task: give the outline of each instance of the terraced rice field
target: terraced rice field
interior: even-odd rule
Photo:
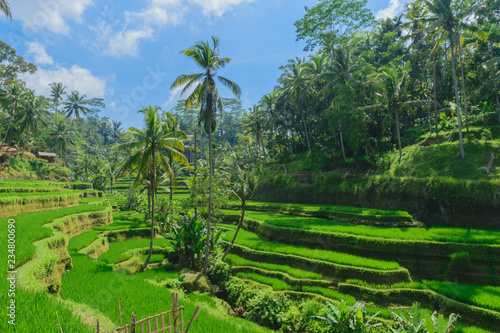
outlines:
[[[322,301],[329,300],[335,303],[341,300],[353,305],[357,299],[368,302],[368,311],[390,322],[391,316],[387,306],[409,306],[415,300],[422,299],[425,307],[436,299],[446,311],[460,312],[461,320],[456,332],[471,333],[495,332],[500,319],[500,291],[498,286],[484,286],[443,282],[437,279],[417,281],[411,281],[412,270],[394,260],[350,253],[343,247],[307,242],[296,237],[306,233],[339,235],[356,247],[361,239],[368,244],[386,244],[382,242],[418,242],[432,244],[433,251],[454,246],[461,250],[470,248],[471,260],[484,257],[483,253],[493,253],[498,245],[500,233],[496,230],[435,227],[427,229],[380,226],[376,223],[416,222],[407,212],[370,210],[353,207],[285,204],[281,205],[251,202],[248,206],[246,226],[239,232],[235,246],[226,259],[234,276],[262,288],[269,288],[294,298],[316,298]],[[64,332],[93,332],[95,319],[99,319],[102,328],[112,328],[118,316],[118,296],[125,312],[123,317],[129,319],[133,311],[139,319],[167,309],[171,306],[170,292],[165,286],[167,282],[175,282],[179,277],[179,267],[168,264],[129,276],[117,267],[135,257],[142,263],[150,241],[143,236],[149,232],[144,214],[126,211],[114,211],[113,223],[94,226],[88,230],[82,229],[64,242],[73,266],[63,277],[51,275],[50,279],[59,279],[60,290],[58,296],[41,291],[19,289],[17,293],[18,313],[24,320],[18,322],[17,331],[28,332],[34,327],[48,332],[54,329],[58,313]],[[46,225],[60,218],[110,210],[106,205],[121,206],[128,189],[128,180],[116,182],[117,193],[99,197],[84,184],[68,184],[18,181],[0,182],[0,197],[10,200],[9,191],[20,188],[14,196],[41,202],[46,198],[61,195],[75,196],[76,200],[63,207],[15,216],[17,234],[16,267],[24,266],[33,259],[43,259],[46,254],[39,249],[37,242],[53,236],[55,231]],[[180,299],[188,317],[200,303],[204,308],[191,332],[268,332],[269,330],[242,319],[231,316],[209,295],[188,294]],[[114,235],[96,260],[79,251],[94,243],[109,231]],[[168,240],[160,237],[155,240],[155,250],[151,262],[157,264],[163,261],[171,247]],[[218,224],[226,229],[223,239],[230,242],[236,230],[233,224]],[[179,200],[187,196],[185,185],[179,182],[179,189],[174,194],[174,199]],[[9,288],[5,278],[6,262],[2,260],[1,286],[2,290]],[[0,332],[11,332],[11,327],[4,316],[0,321]],[[237,219],[239,211],[225,211],[227,222]],[[450,261],[448,250],[441,250],[442,262]],[[375,223],[353,224],[348,222],[361,220]],[[1,228],[0,237],[7,237],[6,228]],[[0,301],[7,302],[6,293],[1,292]],[[274,230],[279,230],[280,240],[276,242]],[[1,218],[0,223],[5,226],[9,218]],[[492,266],[496,259],[485,257]]]

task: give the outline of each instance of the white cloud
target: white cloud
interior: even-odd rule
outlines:
[[[117,56],[127,55],[136,56],[138,55],[138,44],[141,39],[149,39],[153,37],[153,28],[147,27],[142,29],[136,30],[124,30],[117,33],[109,38],[107,48],[105,51],[106,54]]]
[[[57,65],[52,69],[48,69],[38,68],[35,74],[31,75],[24,74],[21,78],[27,83],[27,87],[36,91],[37,94],[42,94],[48,96],[50,93],[50,89],[49,84],[53,82],[61,82],[67,86],[66,92],[70,92],[76,89],[80,94],[84,94],[91,98],[97,97],[99,98],[103,98],[106,92],[106,81],[94,75],[87,69],[74,64],[71,68],[67,68]]]
[[[202,7],[203,11],[206,16],[214,15],[214,16],[218,17],[222,16],[225,12],[242,3],[247,2],[252,2],[255,0],[187,0],[192,4],[196,4]]]
[[[53,64],[53,59],[46,53],[45,48],[42,44],[35,40],[35,41],[26,43],[28,47],[28,54],[32,54],[34,57],[35,62],[39,64]]]
[[[170,93],[169,99],[162,104],[161,106],[164,110],[168,110],[176,105],[178,101],[182,99],[186,99],[194,90],[195,86],[193,85],[192,87],[181,96],[181,93],[185,86],[181,86],[173,88]]]
[[[205,16],[212,16],[219,17],[229,10],[241,3],[248,2],[252,2],[255,0],[189,0],[185,1],[177,0],[150,0],[149,4],[140,11],[125,11],[122,26],[116,29],[117,22],[115,22],[115,27],[103,21],[91,29],[96,31],[98,36],[97,38],[98,48],[103,49],[105,54],[116,56],[138,56],[139,52],[139,45],[142,40],[153,40],[155,31],[166,26],[176,26],[184,22],[186,15],[191,9],[191,7],[201,7]]]
[[[22,21],[23,28],[27,34],[37,34],[47,30],[59,34],[68,35],[70,30],[67,20],[72,20],[81,24],[81,17],[87,6],[92,4],[92,0],[16,0],[10,1],[13,19]]]
[[[390,0],[389,6],[386,8],[379,10],[376,14],[376,19],[381,19],[394,18],[401,10],[403,5],[400,0]]]

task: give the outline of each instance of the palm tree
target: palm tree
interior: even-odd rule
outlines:
[[[7,105],[6,107],[9,108],[9,121],[4,139],[0,145],[0,149],[2,149],[3,145],[6,141],[13,121],[16,116],[18,109],[19,104],[23,99],[26,95],[26,92],[18,87],[17,83],[13,83],[11,87],[3,92],[3,97],[6,101]]]
[[[306,118],[306,109],[304,106],[304,99],[312,95],[314,91],[311,79],[307,72],[306,66],[304,61],[299,59],[294,60],[290,60],[288,65],[279,67],[285,72],[278,78],[278,81],[282,87],[281,94],[288,104],[293,105],[302,120],[308,151],[311,152],[311,148],[307,126]]]
[[[179,129],[179,117],[170,113],[165,113],[166,118],[165,121],[165,131],[172,137],[178,138],[184,142],[188,138],[187,134]],[[173,197],[174,187],[177,191],[177,181],[173,173],[168,175],[169,183],[170,196],[170,200],[171,214],[173,214]],[[169,160],[170,165],[173,166],[173,158],[171,154],[167,150],[166,155]]]
[[[457,113],[461,158],[465,157],[462,132],[461,112],[456,73],[455,58],[455,40],[457,32],[464,30],[476,30],[468,23],[470,18],[475,12],[479,5],[475,1],[471,4],[470,2],[461,0],[424,0],[427,11],[427,15],[420,19],[422,22],[427,24],[432,32],[438,32],[438,36],[435,48],[446,38],[449,40],[451,52],[451,63]]]
[[[237,236],[240,229],[243,224],[245,215],[246,201],[250,199],[252,195],[253,191],[252,181],[250,179],[247,172],[243,171],[239,166],[236,166],[237,170],[237,178],[234,184],[234,188],[230,192],[241,202],[241,216],[236,230],[230,245],[226,250],[223,255],[222,260],[227,256],[235,241]]]
[[[163,153],[168,152],[174,161],[189,167],[189,163],[183,154],[184,146],[181,140],[168,133],[164,122],[162,122],[157,108],[151,106],[140,111],[144,116],[144,129],[141,130],[134,127],[129,128],[128,136],[129,142],[120,144],[115,148],[122,151],[131,152],[131,155],[121,163],[120,173],[128,170],[137,173],[136,183],[144,179],[148,184],[148,190],[151,202],[149,213],[151,217],[151,233],[149,254],[141,267],[142,271],[148,264],[152,254],[154,235],[154,223],[155,197],[158,186],[158,174],[161,169],[169,176],[173,178],[173,172],[168,160]]]
[[[81,168],[85,176],[85,181],[89,181],[89,177],[92,166],[92,160],[90,156],[86,154],[82,156],[81,156],[78,162],[79,166],[79,168]]]
[[[346,87],[350,84],[357,82],[355,78],[355,74],[360,67],[359,63],[343,48],[338,48],[333,51],[333,54],[330,64],[326,69],[319,77],[319,79],[327,82],[322,89],[327,92],[334,91],[340,98],[337,99],[337,103],[334,103],[334,108],[339,110],[343,108],[339,103],[345,99],[347,99],[346,92]],[[342,132],[342,121],[338,122],[342,156],[345,161],[346,158],[344,143]]]
[[[12,17],[9,3],[5,0],[0,0],[0,11],[2,11],[8,18],[12,19]]]
[[[57,118],[55,124],[53,124],[47,133],[49,139],[48,141],[49,147],[56,150],[59,155],[63,155],[64,154],[67,158],[67,151],[69,147],[75,145],[76,141],[76,133],[74,129],[67,127],[65,122],[61,115],[57,115]]]
[[[264,128],[266,124],[267,120],[260,107],[255,105],[251,108],[251,113],[245,114],[244,125],[245,130],[246,128],[245,134],[252,134],[255,138],[263,156],[265,156],[264,141],[263,136],[264,132]]]
[[[409,81],[408,68],[408,64],[399,70],[391,67],[385,66],[382,67],[378,76],[377,75],[378,81],[381,87],[382,93],[378,95],[382,102],[389,110],[389,114],[394,114],[396,125],[396,129],[400,159],[402,156],[402,152],[400,132],[399,116],[402,110],[409,107],[413,104],[434,103],[432,100],[427,100],[409,101],[410,95],[407,90]],[[381,105],[374,105],[370,107],[378,107]]]
[[[219,82],[227,88],[238,98],[241,93],[241,89],[236,83],[224,77],[218,75],[218,71],[226,66],[232,60],[229,58],[224,58],[219,56],[219,39],[212,36],[212,46],[209,41],[196,43],[195,45],[180,52],[190,58],[202,69],[201,73],[185,75],[180,75],[174,82],[171,87],[172,88],[184,86],[181,96],[194,87],[193,91],[186,100],[186,109],[192,105],[196,105],[200,107],[199,121],[203,123],[205,131],[209,137],[209,206],[207,224],[208,234],[206,246],[206,255],[203,270],[205,273],[208,265],[208,257],[210,249],[210,238],[212,207],[212,189],[213,167],[213,159],[212,134],[216,127],[216,113],[219,109],[222,113],[222,103],[215,80],[217,78]]]
[[[55,108],[57,114],[58,110],[57,106],[59,105],[59,100],[62,100],[62,96],[67,93],[66,92],[66,86],[63,86],[62,82],[55,83],[57,82],[53,82],[50,84],[51,90],[51,96],[53,100],[53,105]]]
[[[41,96],[37,96],[31,91],[27,93],[27,98],[23,102],[22,110],[20,114],[20,128],[22,133],[25,133],[25,136],[21,160],[23,160],[24,154],[28,140],[28,137],[30,134],[35,135],[39,135],[40,125],[46,126],[45,116],[48,112],[48,107],[49,105],[45,99]]]
[[[69,117],[73,116],[75,121],[76,119],[81,117],[81,114],[87,114],[91,110],[85,106],[90,103],[85,99],[85,95],[80,96],[77,91],[73,91],[70,95],[65,95],[67,96],[67,100],[63,102],[65,115]],[[74,120],[73,122],[72,126],[74,126]]]

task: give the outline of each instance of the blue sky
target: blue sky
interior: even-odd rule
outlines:
[[[114,120],[122,121],[125,127],[138,125],[140,118],[136,112],[139,108],[150,104],[170,109],[179,98],[179,90],[169,90],[170,85],[178,75],[199,72],[198,68],[179,52],[200,40],[206,40],[213,34],[221,39],[220,55],[232,58],[232,62],[221,71],[222,75],[237,82],[243,90],[242,101],[246,108],[258,102],[263,95],[272,90],[280,73],[278,67],[290,59],[308,55],[302,51],[305,43],[295,41],[295,28],[293,23],[305,14],[304,6],[314,6],[318,0],[150,0],[128,1],[80,0],[11,0],[12,21],[2,17],[0,21],[0,33],[3,40],[13,47],[27,60],[38,66],[37,74],[23,77],[29,87],[38,93],[48,95],[49,91],[48,84],[54,81],[63,82],[70,90],[78,90],[89,98],[96,97],[104,98],[107,107],[102,114]],[[402,0],[368,0],[368,6],[377,17],[391,17],[402,9]],[[227,91],[222,90],[223,97],[231,97]]]

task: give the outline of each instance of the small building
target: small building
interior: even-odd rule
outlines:
[[[38,152],[37,156],[39,159],[43,159],[48,161],[50,163],[55,163],[55,158],[58,156],[54,153],[52,153]]]

